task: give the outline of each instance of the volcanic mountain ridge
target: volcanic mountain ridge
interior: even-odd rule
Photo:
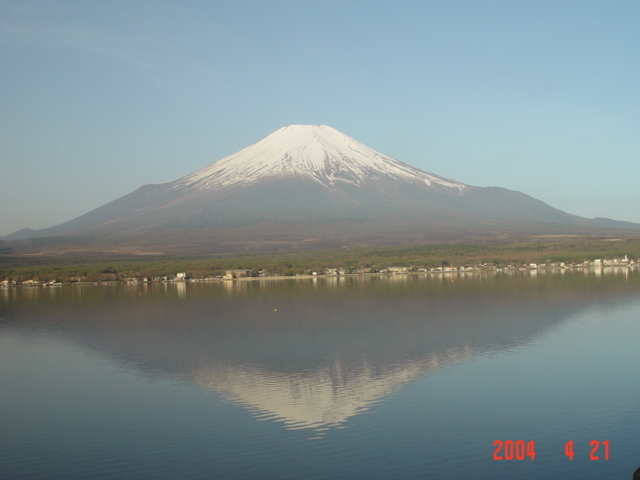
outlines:
[[[24,229],[4,238],[12,240],[54,236],[58,245],[72,244],[103,253],[116,245],[138,252],[149,250],[190,253],[428,242],[477,242],[516,240],[538,235],[601,235],[608,229],[640,230],[640,224],[603,219],[588,219],[566,213],[522,193],[495,187],[476,187],[430,173],[387,156],[326,125],[293,125],[277,130],[259,142],[175,181],[148,185],[68,222],[37,231]]]

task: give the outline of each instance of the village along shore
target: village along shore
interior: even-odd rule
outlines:
[[[0,282],[0,288],[25,287],[56,287],[71,286],[128,285],[181,282],[185,283],[200,282],[215,282],[303,279],[368,276],[417,275],[452,275],[486,273],[524,273],[535,274],[539,272],[560,273],[567,271],[580,271],[602,273],[624,270],[636,270],[640,266],[640,262],[626,256],[622,258],[588,260],[580,263],[563,262],[535,263],[516,265],[501,265],[481,263],[471,266],[457,266],[427,267],[411,265],[405,266],[395,266],[377,269],[373,267],[351,268],[328,268],[321,271],[310,271],[305,274],[283,275],[270,273],[264,270],[238,269],[226,270],[224,275],[208,276],[192,276],[187,272],[179,272],[174,275],[155,276],[125,277],[114,280],[102,281],[86,281],[81,277],[75,277],[67,281],[50,280],[42,282],[36,278],[20,281],[6,278]]]

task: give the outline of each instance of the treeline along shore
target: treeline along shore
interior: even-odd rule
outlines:
[[[601,239],[551,243],[528,243],[501,245],[435,245],[347,248],[336,250],[314,250],[235,255],[212,255],[192,257],[154,256],[81,258],[77,257],[40,257],[0,255],[0,287],[39,285],[100,284],[181,281],[221,281],[235,279],[378,274],[398,274],[414,272],[431,273],[478,271],[503,271],[618,267],[633,268],[639,266],[640,239]]]

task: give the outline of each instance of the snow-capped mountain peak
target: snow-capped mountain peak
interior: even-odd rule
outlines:
[[[462,191],[467,185],[416,168],[381,153],[326,125],[291,125],[279,129],[260,141],[232,155],[228,156],[176,181],[174,188],[195,191],[200,191],[243,186],[272,177],[300,177],[312,179],[328,188],[333,188],[338,181],[358,186],[370,180],[390,177],[400,180]]]
[[[506,238],[536,238],[540,235],[610,235],[613,228],[620,229],[640,231],[640,225],[604,219],[590,220],[563,212],[522,193],[496,187],[478,187],[464,184],[426,172],[382,154],[328,126],[292,125],[276,131],[259,142],[183,178],[161,184],[144,185],[132,192],[65,223],[37,231],[23,230],[3,240],[18,240],[55,235],[59,238],[68,237],[70,243],[54,252],[102,251],[106,253],[157,252],[204,253],[318,248],[439,242],[482,241],[492,242]],[[36,243],[24,242],[16,246],[31,254]],[[49,256],[53,250],[39,250]]]

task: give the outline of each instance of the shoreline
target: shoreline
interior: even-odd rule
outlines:
[[[421,271],[349,273],[334,275],[321,274],[313,275],[278,275],[249,277],[227,278],[214,277],[139,281],[108,281],[86,282],[60,282],[8,284],[0,284],[0,289],[7,289],[24,287],[29,288],[89,286],[140,285],[173,284],[200,283],[216,283],[239,282],[268,281],[322,279],[358,278],[367,277],[394,277],[428,275],[456,275],[479,274],[525,274],[536,275],[540,272],[557,274],[559,273],[583,271],[598,271],[602,273],[606,270],[618,270],[635,271],[640,267],[640,263],[632,263],[628,264],[602,265],[577,265],[558,267],[550,267],[520,268],[512,267],[478,268],[472,267],[463,270],[457,269]]]

